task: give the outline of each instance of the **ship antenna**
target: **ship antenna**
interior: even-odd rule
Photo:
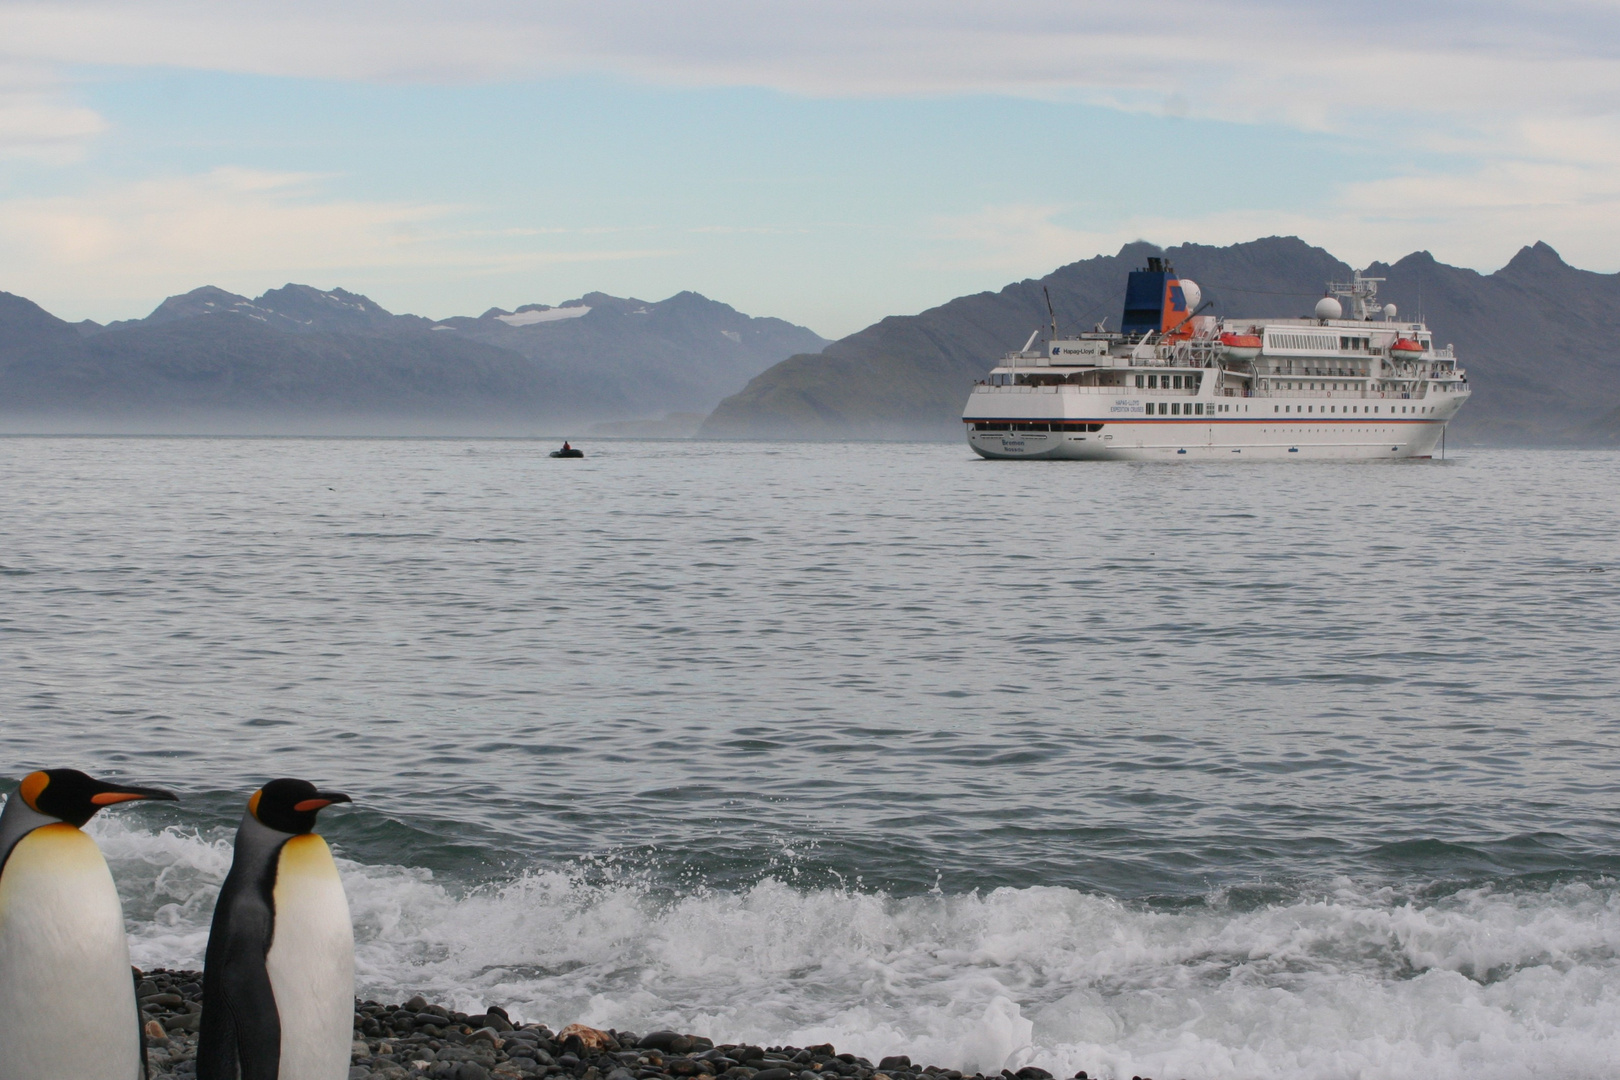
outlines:
[[[1051,321],[1051,338],[1054,342],[1057,338],[1057,322],[1054,309],[1050,298],[1049,289],[1043,285],[1043,292]]]

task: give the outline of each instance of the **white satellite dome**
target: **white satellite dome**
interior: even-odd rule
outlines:
[[[1343,310],[1339,300],[1331,296],[1326,296],[1317,301],[1314,310],[1315,317],[1324,320],[1341,319]]]
[[[1201,288],[1192,279],[1180,278],[1179,282],[1189,315],[1195,312],[1202,302]]]
[[[1382,309],[1385,319],[1391,321],[1395,319],[1398,313],[1397,306],[1393,303],[1388,303]]]

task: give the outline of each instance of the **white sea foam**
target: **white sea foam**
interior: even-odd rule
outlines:
[[[1081,1068],[1106,1076],[1484,1078],[1608,1076],[1620,1052],[1620,891],[1606,883],[1511,894],[1478,889],[1427,903],[1339,880],[1315,895],[1255,910],[1231,910],[1218,895],[1182,911],[1153,911],[1064,888],[998,889],[988,893],[897,898],[866,892],[798,888],[770,879],[742,892],[700,892],[674,897],[634,884],[591,884],[562,871],[536,871],[499,885],[462,890],[437,882],[428,871],[341,862],[357,925],[358,970],[363,992],[390,1001],[418,992],[464,1010],[499,1002],[523,1017],[640,1030],[670,1027],[707,1033],[718,1040],[801,1045],[826,1041],[867,1056],[900,1053],[940,1065],[987,1070],[1034,1064],[1066,1076]],[[198,966],[214,894],[229,864],[229,842],[176,830],[148,833],[111,818],[94,829],[124,889],[138,965]]]

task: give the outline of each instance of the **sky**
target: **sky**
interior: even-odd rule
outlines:
[[[1144,240],[1166,245],[1296,234],[1358,266],[1420,250],[1488,273],[1539,239],[1588,270],[1620,271],[1620,2],[1478,0],[1468,3],[1028,0],[1018,5],[982,0],[551,0],[184,2],[173,0],[0,0],[0,289],[29,297],[65,319],[141,317],[167,296],[207,284],[252,296],[292,281],[365,293],[389,309],[439,317],[572,299],[592,289],[655,301],[689,288],[753,314],[784,317],[830,337]]]

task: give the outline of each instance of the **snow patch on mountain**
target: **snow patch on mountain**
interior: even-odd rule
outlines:
[[[588,306],[581,305],[540,310],[533,309],[521,310],[513,314],[497,315],[496,319],[510,326],[516,327],[581,317],[593,309]]]

